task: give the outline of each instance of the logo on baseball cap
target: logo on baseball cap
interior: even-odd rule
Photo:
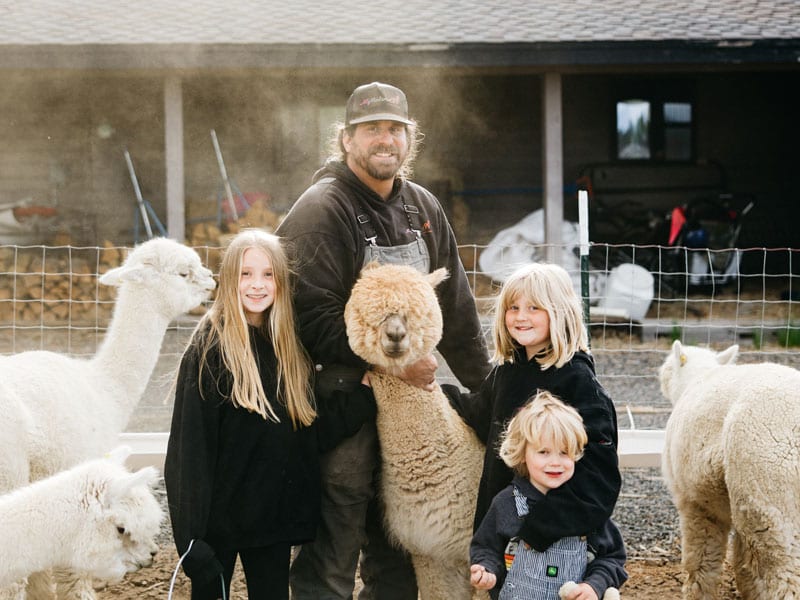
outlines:
[[[409,125],[414,124],[408,117],[408,107],[405,94],[398,88],[388,84],[375,82],[360,86],[353,91],[346,105],[346,126],[373,121],[387,120],[400,122]]]

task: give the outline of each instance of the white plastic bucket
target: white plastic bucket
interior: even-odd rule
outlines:
[[[648,270],[640,266],[630,263],[625,263],[613,268],[610,272],[607,280],[605,296],[598,301],[598,306],[610,309],[620,309],[625,310],[631,320],[639,321],[643,320],[653,299],[654,293],[654,278]]]

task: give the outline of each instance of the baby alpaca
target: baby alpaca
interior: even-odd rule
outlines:
[[[62,568],[85,573],[104,581],[120,580],[125,574],[150,565],[157,548],[155,540],[163,517],[161,509],[150,488],[157,478],[157,471],[150,466],[131,474],[123,465],[131,450],[124,447],[116,450],[106,458],[87,461],[70,469],[20,488],[0,497],[0,588],[6,588],[5,594],[11,593],[14,584],[34,572],[52,568]],[[24,598],[24,592],[18,584],[15,592],[18,598]]]
[[[469,583],[469,546],[484,450],[477,437],[452,408],[438,385],[430,392],[409,385],[396,376],[404,367],[431,353],[442,336],[442,317],[434,287],[447,276],[444,268],[425,276],[412,267],[389,265],[381,266],[367,265],[353,289],[344,312],[349,342],[354,352],[375,368],[369,375],[378,406],[377,423],[382,457],[381,496],[385,509],[387,528],[396,543],[407,549],[412,558],[422,600],[467,599],[473,595]]]
[[[661,390],[674,406],[666,427],[662,471],[680,516],[682,535],[682,561],[686,576],[682,594],[688,600],[715,598],[730,534],[732,530],[732,562],[738,590],[745,600],[800,599],[800,438],[797,433],[800,422],[800,371],[773,363],[735,365],[738,345],[717,354],[709,349],[683,346],[676,340],[659,373]]]

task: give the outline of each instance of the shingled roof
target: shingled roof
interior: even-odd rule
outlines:
[[[751,49],[758,46],[762,61],[797,61],[800,32],[800,3],[796,0],[675,0],[671,2],[646,2],[636,0],[409,0],[368,3],[358,0],[225,0],[159,0],[144,2],[133,0],[32,0],[0,3],[0,57],[0,66],[13,67],[15,57],[36,66],[47,57],[33,49],[59,47],[69,55],[70,48],[125,48],[160,47],[165,66],[189,48],[206,52],[211,48],[224,49],[241,59],[242,48],[279,50],[261,61],[302,61],[323,62],[331,50],[363,51],[365,47],[379,50],[373,61],[422,64],[482,61],[468,55],[504,48],[518,53],[533,49],[542,54],[538,60],[503,52],[490,60],[490,64],[510,64],[531,60],[547,63],[576,62],[575,52],[561,58],[558,52],[594,45],[647,44],[656,49],[651,61],[659,56],[659,48],[680,45],[696,48]],[[395,56],[401,50],[417,58]],[[668,54],[665,60],[676,60],[675,54]]]

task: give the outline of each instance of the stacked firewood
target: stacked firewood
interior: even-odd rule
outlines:
[[[245,228],[260,228],[273,232],[280,222],[282,215],[269,208],[269,197],[256,197],[244,214],[234,221],[227,221],[218,226],[216,221],[208,220],[196,223],[189,228],[188,234],[189,244],[197,249],[206,265],[217,273],[222,250],[236,233]]]
[[[255,227],[273,231],[278,226],[282,215],[270,208],[268,197],[259,197],[254,199],[245,212],[236,220],[228,220],[219,225],[213,219],[206,219],[194,224],[190,229],[189,236],[190,241],[193,246],[210,245],[216,245],[222,235],[229,234],[234,234],[247,227]]]
[[[112,242],[106,240],[101,248],[44,247],[0,247],[0,322],[59,324],[64,323],[89,323],[106,324],[110,318],[114,301],[114,289],[101,284],[97,281],[101,274],[123,262],[126,250],[115,246]]]
[[[54,239],[52,246],[23,247],[9,246],[0,247],[0,323],[12,323],[24,325],[82,325],[86,324],[104,326],[109,322],[114,305],[115,289],[99,283],[100,275],[121,264],[127,255],[127,248],[106,240],[101,247],[73,247],[68,233]],[[277,226],[280,216],[268,208],[266,200],[257,199],[237,221],[223,223],[223,231],[212,222],[202,222],[190,227],[188,244],[196,249],[205,265],[214,272],[218,271],[221,251],[231,236],[244,227],[261,227],[271,231]]]

